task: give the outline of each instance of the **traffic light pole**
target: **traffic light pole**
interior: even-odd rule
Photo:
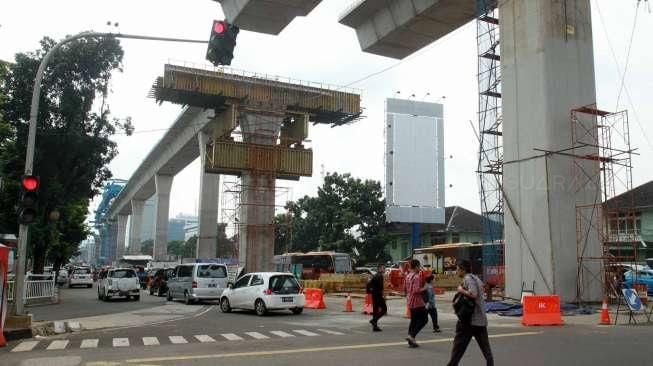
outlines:
[[[103,38],[107,37],[159,41],[193,43],[208,43],[208,41],[160,37],[155,37],[114,33],[86,31],[66,38],[58,43],[47,52],[40,64],[35,78],[31,103],[29,127],[25,166],[25,175],[32,175],[38,114],[40,99],[42,79],[47,66],[53,54],[62,46],[67,43],[84,38]],[[17,246],[17,254],[14,298],[15,302],[15,315],[24,315],[25,277],[26,258],[27,248],[27,237],[30,226],[23,224],[19,224],[19,236]]]

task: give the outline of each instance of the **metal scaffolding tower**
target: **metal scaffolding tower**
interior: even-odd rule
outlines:
[[[476,5],[477,19],[478,81],[479,94],[478,117],[478,128],[480,144],[477,172],[478,173],[481,204],[481,211],[483,218],[483,236],[484,240],[483,255],[484,280],[492,285],[502,288],[504,282],[503,215],[502,176],[503,166],[501,85],[499,13],[496,0],[478,0]]]

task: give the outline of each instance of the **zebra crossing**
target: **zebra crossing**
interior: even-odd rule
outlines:
[[[297,337],[342,336],[347,334],[338,331],[327,329],[295,329],[291,330],[251,331],[252,332],[233,333],[202,334],[187,336],[156,336],[134,337],[116,337],[100,339],[96,338],[81,339],[33,340],[22,341],[12,348],[10,352],[24,352],[42,350],[48,351],[55,350],[90,349],[107,347],[112,348],[139,346],[181,345],[191,343],[203,343],[236,342],[254,340],[268,340]]]

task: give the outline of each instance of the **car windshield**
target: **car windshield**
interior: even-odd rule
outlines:
[[[227,272],[224,266],[216,265],[200,265],[198,269],[198,277],[203,278],[227,278]]]
[[[73,273],[76,274],[90,274],[91,272],[91,270],[89,269],[75,269]]]
[[[269,281],[269,289],[271,289],[273,293],[278,294],[295,294],[299,293],[300,287],[297,281],[293,276],[287,275],[278,275],[276,276],[272,276]]]
[[[132,270],[115,270],[111,276],[109,277],[116,278],[131,278],[136,277],[136,275],[134,271]]]

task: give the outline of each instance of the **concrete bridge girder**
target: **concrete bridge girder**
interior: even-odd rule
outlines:
[[[295,17],[308,15],[322,0],[285,0],[281,1],[277,0],[216,0],[222,4],[223,11],[228,22],[235,24],[242,29],[257,32],[276,35],[280,33]]]

